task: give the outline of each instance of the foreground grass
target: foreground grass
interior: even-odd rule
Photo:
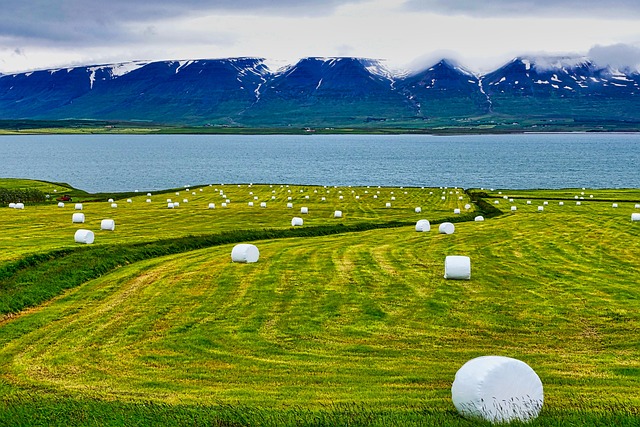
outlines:
[[[491,221],[457,224],[456,234],[415,233],[412,226],[333,235],[257,240],[262,255],[258,264],[230,264],[229,255],[232,245],[226,244],[122,265],[37,308],[32,309],[0,325],[0,413],[15,423],[56,425],[56,413],[86,425],[208,424],[217,425],[479,425],[457,416],[450,402],[450,387],[456,370],[472,357],[494,353],[519,358],[534,367],[545,385],[545,406],[541,417],[531,425],[636,425],[638,418],[640,374],[637,333],[640,328],[640,298],[637,289],[639,241],[637,225],[628,221],[629,208],[612,209],[608,202],[585,202],[583,206],[549,204],[542,213],[520,199],[517,211]],[[454,282],[442,279],[444,256],[453,254],[469,255],[472,260],[472,281]]]

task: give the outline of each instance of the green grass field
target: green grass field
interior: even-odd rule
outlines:
[[[640,200],[640,190],[586,190],[580,201],[581,190],[489,190],[485,201],[505,214],[478,223],[471,220],[483,207],[482,203],[466,210],[470,195],[458,189],[408,188],[333,188],[298,186],[230,184],[155,194],[131,197],[131,203],[114,195],[118,208],[111,208],[107,200],[85,203],[86,224],[71,224],[72,202],[59,209],[54,201],[19,210],[0,208],[0,295],[6,302],[0,327],[0,424],[15,425],[466,425],[485,425],[458,416],[449,395],[455,372],[469,359],[483,355],[502,355],[524,360],[538,373],[544,385],[545,403],[540,418],[526,425],[639,425],[640,358],[639,223],[629,221]],[[443,263],[446,255],[466,255],[472,258],[471,281],[445,281]],[[260,248],[260,262],[253,264],[230,263],[230,253],[235,241],[250,241]],[[413,224],[424,217],[435,224],[449,218],[462,219],[453,235],[414,232]],[[95,245],[75,245],[72,233],[81,226],[96,231]],[[99,231],[99,222],[106,217],[116,219],[115,232]],[[50,286],[53,294],[29,300],[31,290]],[[289,222],[295,214],[306,221],[295,236]],[[174,210],[166,209],[166,198],[190,200]],[[18,184],[14,180],[0,180],[0,188]],[[333,219],[333,210],[342,209],[346,217]],[[37,186],[50,184],[22,182],[18,186]],[[300,214],[300,206],[309,206],[309,215]],[[225,210],[219,204],[227,198],[231,201]],[[290,196],[295,208],[286,208]]]

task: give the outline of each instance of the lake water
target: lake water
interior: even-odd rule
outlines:
[[[26,178],[63,182],[91,192],[154,190],[213,183],[279,183],[333,185],[438,186],[516,188],[562,188],[573,187],[606,188],[640,187],[640,134],[569,134],[480,135],[460,136],[400,135],[394,136],[348,135],[255,136],[235,135],[92,135],[0,136],[0,176]]]

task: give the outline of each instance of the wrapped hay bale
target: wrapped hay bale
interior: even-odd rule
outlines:
[[[266,202],[261,202],[260,205],[261,208],[266,208],[267,206]]]
[[[499,203],[499,201],[497,200],[493,202],[495,203],[494,204],[498,205]]]
[[[533,203],[529,200],[527,200],[526,204],[529,205],[531,205]]]
[[[221,203],[222,208],[223,207],[227,207],[227,203],[226,202],[222,202],[224,203]]]
[[[184,198],[183,201],[183,203],[186,203],[184,204],[188,203],[188,199]]]
[[[232,262],[249,263],[254,263],[258,261],[259,257],[259,252],[258,248],[254,245],[250,244],[239,244],[234,246],[232,250],[231,255]]]
[[[112,219],[103,219],[101,222],[101,230],[115,231],[115,221]]]
[[[293,208],[293,203],[287,203],[286,207],[289,208]]]
[[[484,221],[484,217],[480,215],[478,217],[477,215],[474,219],[474,221],[479,222]]]
[[[167,203],[172,203],[172,199],[169,198],[167,199],[166,200]]]
[[[388,202],[384,205],[388,208],[392,207],[391,206],[391,203],[389,202]]]
[[[461,212],[462,211],[458,208],[455,208],[454,210],[454,214],[460,214]]]
[[[421,207],[417,207],[414,209],[415,213],[421,213]]]
[[[640,209],[640,204],[635,204],[635,208],[638,209]]]
[[[564,204],[564,202],[560,201],[559,204],[559,206],[563,206]]]
[[[12,209],[15,209],[16,203],[10,202],[12,203],[9,203],[8,207]]]
[[[147,197],[151,197],[153,195],[151,193],[147,193],[146,195]]]
[[[575,203],[577,204],[575,205],[580,206],[581,204],[581,202],[579,201]]]
[[[445,279],[462,280],[470,280],[471,271],[471,267],[470,258],[466,256],[447,256],[445,259],[445,272],[444,277]]]
[[[75,210],[83,210],[83,206],[82,203],[76,203],[74,207]]]
[[[108,203],[113,203],[114,201],[114,199],[113,198],[109,198],[108,201]]]
[[[445,222],[439,225],[439,233],[442,234],[453,234],[455,231],[455,227],[453,223],[449,222]]]
[[[82,213],[74,213],[72,216],[72,223],[84,223],[85,221],[85,215]]]
[[[343,215],[342,212],[343,211],[337,210],[335,211],[334,212],[334,218],[342,218]]]
[[[548,201],[544,201],[543,204],[545,206],[549,205],[548,204]]]
[[[431,228],[430,223],[427,219],[423,219],[418,221],[417,222],[415,226],[415,231],[420,232],[429,232]]]
[[[534,419],[538,416],[542,408],[544,399],[542,382],[534,370],[525,363],[516,359],[500,356],[484,356],[467,361],[457,372],[451,389],[453,404],[461,415],[471,418],[478,418],[495,423],[505,423],[513,421],[526,421]]]
[[[373,198],[376,199],[379,197],[376,195],[374,195]]]
[[[58,205],[59,208],[64,208],[65,205],[64,202],[59,202]]]
[[[215,209],[215,203],[209,203],[208,205],[208,209]]]
[[[112,203],[111,206],[111,208],[116,208],[119,206],[115,203]]]
[[[293,227],[298,226],[302,226],[303,224],[303,219],[299,217],[293,217],[291,221],[291,226]]]
[[[301,213],[304,214],[308,214],[308,207],[301,207]]]
[[[132,203],[132,199],[127,199],[127,203]]]
[[[321,201],[326,201],[326,197],[321,197]]]
[[[150,199],[146,199],[146,203],[150,203],[153,201]]]
[[[511,211],[515,212],[516,210],[517,212],[517,207],[515,206],[511,206]]]
[[[180,205],[180,203],[178,202],[173,202],[174,207],[179,207]]]
[[[94,234],[92,231],[84,229],[80,229],[75,232],[74,239],[76,243],[92,244],[94,241]]]
[[[395,201],[396,199],[393,195],[391,198],[391,201]]]
[[[612,206],[614,208],[618,208],[618,204],[617,203],[613,203]]]
[[[171,202],[167,204],[167,208],[172,209],[176,208],[175,207],[174,203]]]
[[[251,207],[255,206],[254,205],[254,203],[250,201],[249,203],[248,201],[248,206]]]
[[[640,221],[640,213],[632,213],[631,216],[631,220],[632,222],[636,222]]]
[[[464,208],[467,210],[469,210],[471,207],[471,205],[469,204],[465,204]]]
[[[17,209],[24,209],[24,203],[18,202],[20,203],[15,203],[15,204],[14,208]]]

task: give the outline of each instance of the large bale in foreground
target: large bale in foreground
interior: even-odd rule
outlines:
[[[457,372],[451,389],[453,403],[459,413],[466,417],[483,419],[492,422],[506,423],[517,420],[522,421],[527,421],[537,417],[543,405],[543,388],[541,380],[532,368],[520,360],[501,356],[483,356],[471,360],[464,364]]]
[[[439,225],[439,233],[442,234],[453,234],[455,231],[455,227],[453,223],[449,222],[445,222]]]
[[[427,219],[423,219],[418,221],[417,222],[415,226],[415,231],[420,232],[429,232],[431,228],[430,223]]]
[[[101,230],[114,231],[115,229],[115,221],[112,219],[103,219],[101,222]]]
[[[74,239],[76,243],[92,244],[94,241],[94,234],[92,231],[84,229],[80,229],[75,232]]]
[[[462,280],[470,280],[471,271],[471,267],[470,258],[466,256],[447,256],[445,259],[445,272],[444,277],[445,279]]]
[[[238,244],[232,249],[231,256],[232,262],[249,263],[254,263],[258,261],[259,257],[259,252],[258,248],[254,245],[250,244]]]

